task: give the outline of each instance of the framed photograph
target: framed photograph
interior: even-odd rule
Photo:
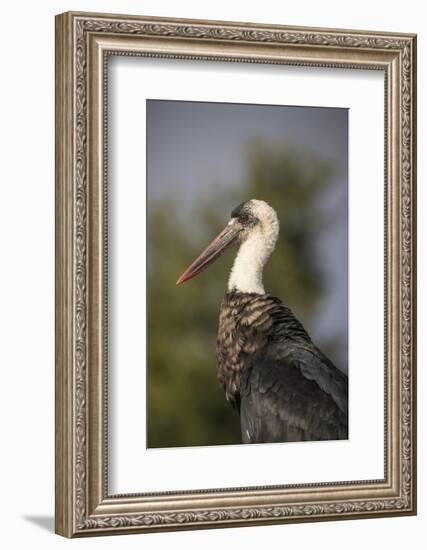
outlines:
[[[416,514],[416,320],[415,197],[416,35],[68,12],[56,17],[56,533],[68,537]]]

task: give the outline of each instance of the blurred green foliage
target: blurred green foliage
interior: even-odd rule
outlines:
[[[148,228],[148,447],[232,444],[241,443],[238,413],[227,403],[216,378],[215,346],[219,308],[236,249],[232,249],[200,275],[178,288],[174,282],[201,250],[225,224],[233,207],[251,198],[263,199],[275,208],[280,218],[281,230],[275,252],[265,270],[264,280],[266,289],[287,303],[308,329],[324,296],[325,288],[321,266],[315,249],[319,234],[329,222],[319,207],[323,194],[330,190],[334,166],[311,152],[283,144],[258,141],[250,144],[246,150],[247,173],[243,185],[236,187],[213,189],[210,197],[199,198],[182,216],[182,204],[172,194],[165,199],[150,201]]]

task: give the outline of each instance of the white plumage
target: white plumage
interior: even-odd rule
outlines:
[[[249,232],[243,233],[240,247],[235,259],[228,282],[228,291],[236,290],[241,292],[263,294],[265,293],[262,279],[263,273],[263,269],[274,249],[279,233],[279,221],[275,210],[264,201],[253,199],[247,202],[249,210],[260,222]]]

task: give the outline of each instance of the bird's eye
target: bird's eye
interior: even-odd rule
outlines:
[[[245,224],[243,223],[247,223],[249,220],[249,215],[245,213],[242,213],[239,217],[239,222]]]

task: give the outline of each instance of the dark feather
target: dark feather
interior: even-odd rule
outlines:
[[[240,412],[242,436],[244,442],[262,442],[343,439],[348,438],[348,379],[313,343],[302,325],[280,300],[272,296],[233,291],[226,294],[221,306],[217,344],[218,378],[225,390],[226,397]]]

